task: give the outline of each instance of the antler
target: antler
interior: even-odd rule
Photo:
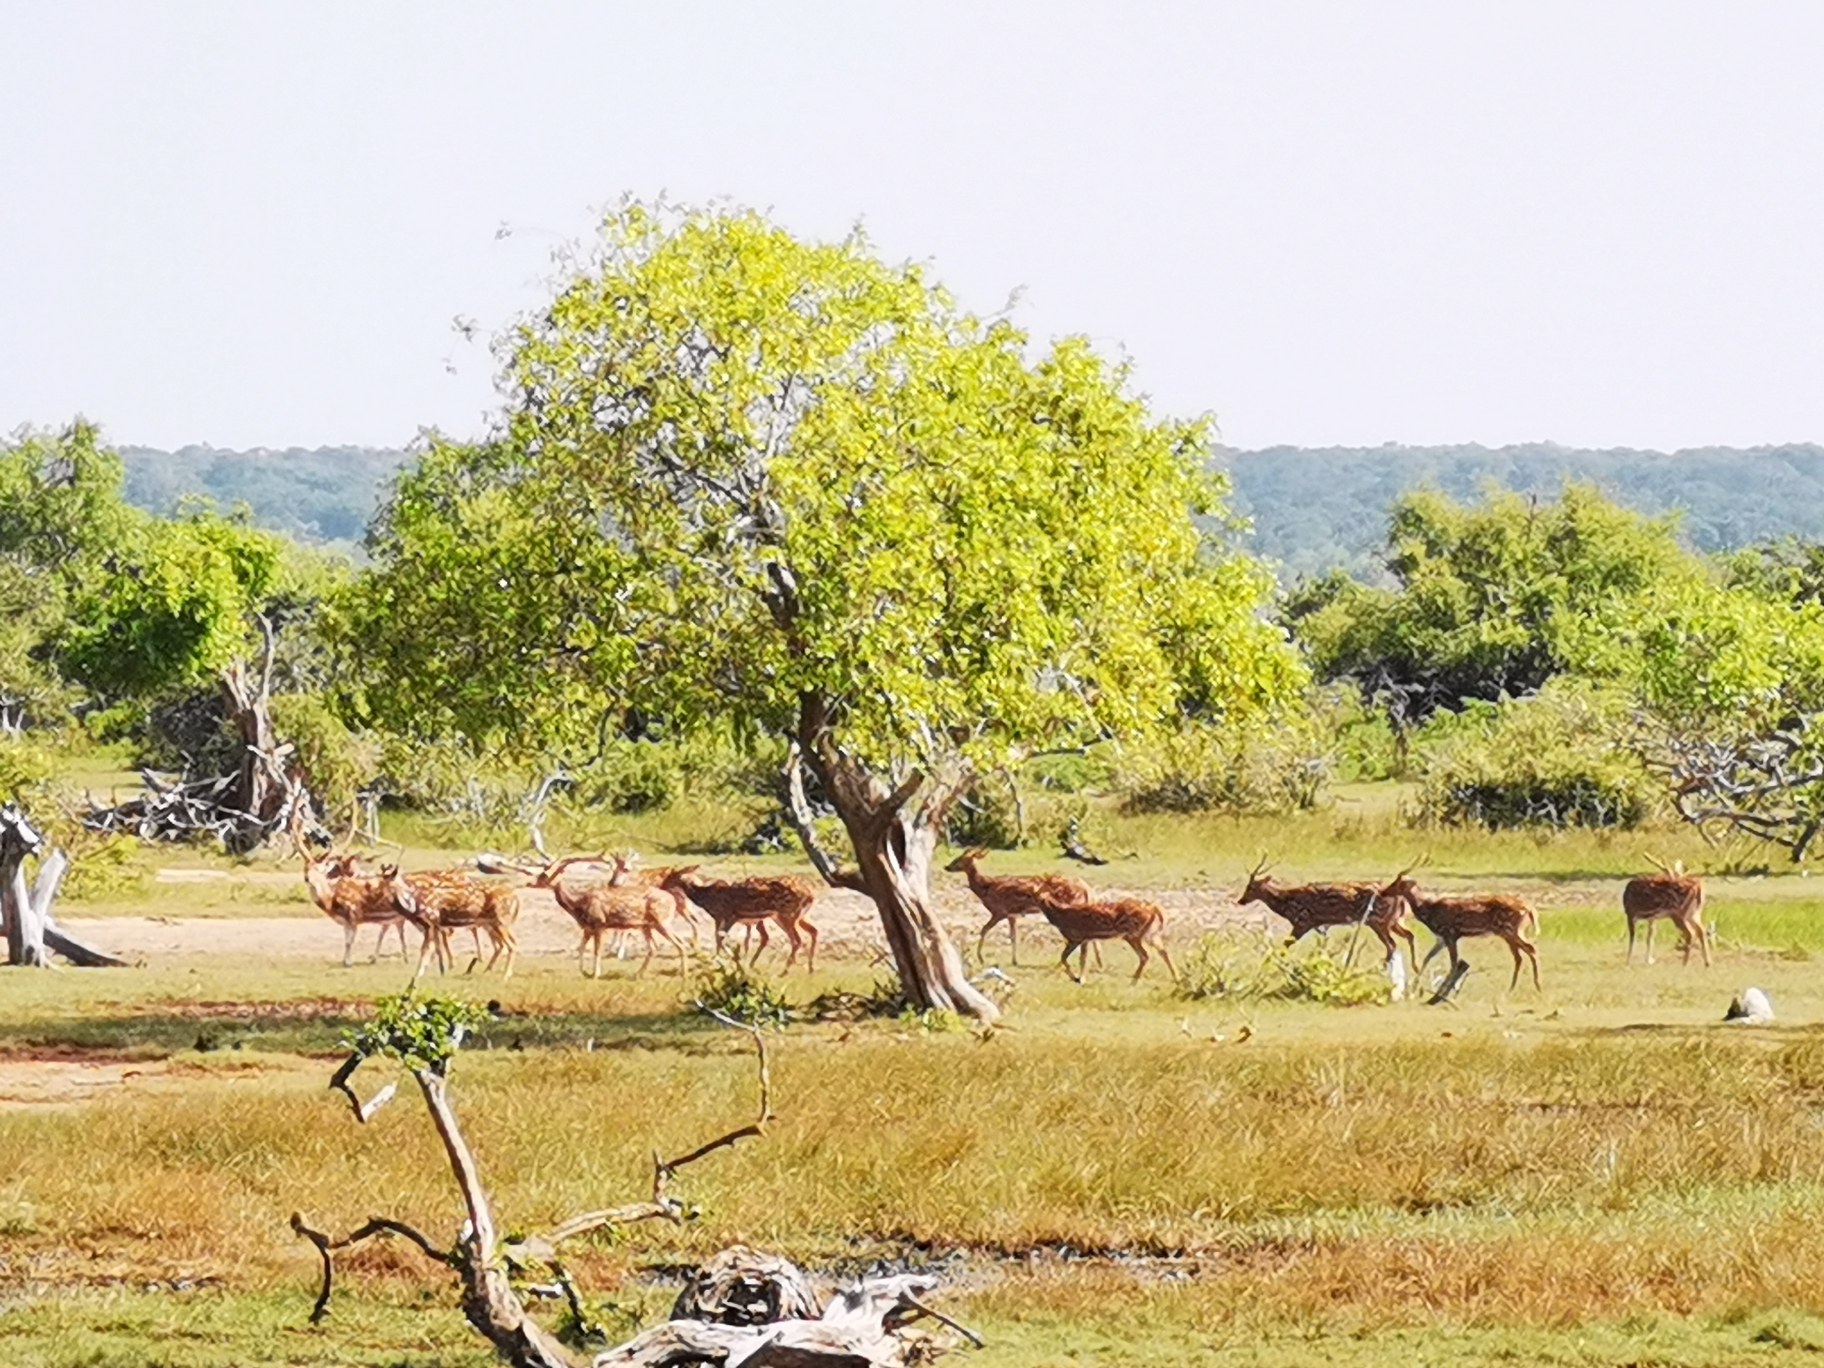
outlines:
[[[1270,868],[1270,853],[1263,853],[1259,861],[1248,874],[1248,882],[1252,883]]]

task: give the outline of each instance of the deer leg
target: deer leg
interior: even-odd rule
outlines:
[[[1171,978],[1174,983],[1179,982],[1179,975],[1170,957],[1167,947],[1162,938],[1155,942],[1154,947],[1164,962]]]
[[[636,973],[635,977],[643,976],[650,964],[654,954],[654,946],[651,926],[642,928],[646,947],[646,955]]]
[[[987,934],[1000,919],[991,913],[989,921],[982,928],[978,936],[978,960],[986,964],[985,951],[985,939]]]
[[[1532,975],[1536,991],[1540,991],[1541,987],[1538,960],[1535,946],[1530,942],[1522,940],[1522,946],[1531,963]]]
[[[1708,969],[1712,963],[1711,956],[1709,932],[1702,922],[1701,911],[1694,921],[1694,932],[1700,948],[1704,965]]]
[[[358,929],[358,923],[350,919],[345,928],[345,951],[343,963],[343,968],[352,967],[352,952]]]
[[[1017,946],[1018,916],[1008,918],[1011,953],[1011,963],[1013,967],[1018,967]]]
[[[1631,965],[1636,941],[1637,922],[1633,915],[1628,915],[1628,941],[1626,963]]]
[[[814,974],[815,967],[814,963],[816,950],[818,942],[818,932],[816,927],[807,920],[801,919],[798,924],[809,940],[807,955],[807,974]]]
[[[1397,926],[1393,929],[1405,942],[1408,960],[1414,967],[1416,973],[1418,962],[1418,958],[1416,950],[1416,941],[1412,933],[1403,926]]]
[[[1648,917],[1646,927],[1646,950],[1645,961],[1647,965],[1653,965],[1653,942],[1656,923],[1655,919]]]
[[[1137,957],[1137,966],[1132,980],[1137,981],[1141,978],[1149,958],[1147,950],[1141,937],[1136,936],[1127,940]]]
[[[653,929],[676,949],[679,959],[679,969],[680,979],[688,973],[688,963],[686,951],[681,941],[672,935],[670,931],[662,925],[656,925]]]
[[[782,931],[786,934],[790,947],[783,973],[788,973],[795,963],[796,958],[802,944],[802,938],[795,923],[782,920],[779,924]]]
[[[1062,965],[1075,982],[1081,984],[1083,980],[1080,974],[1071,970],[1070,959],[1072,953],[1078,949],[1078,944],[1067,941],[1061,959]]]

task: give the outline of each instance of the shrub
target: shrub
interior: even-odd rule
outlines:
[[[1128,747],[1115,764],[1114,785],[1125,811],[1132,813],[1244,812],[1281,814],[1315,807],[1331,765],[1314,719],[1306,716],[1269,731],[1237,733],[1189,723],[1155,741]]]
[[[1349,1006],[1391,1001],[1392,983],[1372,965],[1373,953],[1379,950],[1372,937],[1362,933],[1371,944],[1358,950],[1370,962],[1370,967],[1345,966],[1350,934],[1342,935],[1334,945],[1323,939],[1288,948],[1271,939],[1211,932],[1205,935],[1187,958],[1180,976],[1179,995],[1195,1000],[1278,1000]]]
[[[702,976],[693,999],[695,1005],[750,1026],[782,1028],[792,1021],[794,1013],[788,1002],[769,980],[755,973],[750,966],[737,959],[720,959],[709,966]]]
[[[1530,826],[1633,828],[1648,818],[1657,806],[1658,793],[1648,772],[1625,744],[1625,705],[1620,698],[1584,682],[1558,679],[1528,698],[1469,704],[1461,715],[1442,715],[1420,736],[1421,816],[1443,824],[1501,829]]]

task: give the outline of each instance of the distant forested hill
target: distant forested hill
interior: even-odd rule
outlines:
[[[1624,449],[1588,450],[1540,444],[1494,448],[1477,446],[1303,449],[1288,447],[1223,452],[1219,463],[1231,470],[1238,511],[1252,519],[1256,549],[1279,562],[1286,581],[1340,567],[1365,576],[1376,571],[1390,504],[1404,491],[1427,484],[1460,499],[1472,497],[1491,481],[1524,493],[1556,494],[1566,479],[1593,481],[1618,502],[1649,514],[1680,512],[1683,536],[1700,551],[1726,550],[1789,535],[1824,541],[1824,447],[1811,444],[1746,449],[1696,448],[1669,454]]]
[[[1373,575],[1391,501],[1406,490],[1428,483],[1459,498],[1472,497],[1490,481],[1524,492],[1554,495],[1567,477],[1594,481],[1615,499],[1647,513],[1681,511],[1685,537],[1701,551],[1723,550],[1786,535],[1824,541],[1824,447],[1811,444],[1748,449],[1700,448],[1668,454],[1621,449],[1594,451],[1542,444],[1505,447],[1272,448],[1222,452],[1220,462],[1233,474],[1237,509],[1254,522],[1253,547],[1279,563],[1287,581],[1338,567]],[[408,458],[402,451],[351,447],[236,452],[196,446],[173,452],[126,446],[129,499],[143,507],[166,514],[187,494],[204,494],[225,507],[244,501],[262,524],[314,541],[359,542],[379,499],[381,487]]]
[[[378,501],[382,486],[408,458],[403,451],[354,447],[236,451],[193,445],[171,453],[139,446],[119,448],[126,467],[128,499],[137,506],[167,516],[185,496],[206,496],[225,509],[242,502],[249,506],[260,524],[309,541],[359,543]]]

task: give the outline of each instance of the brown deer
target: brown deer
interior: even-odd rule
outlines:
[[[1001,921],[1008,923],[1013,964],[1017,966],[1017,918],[1029,915],[1044,915],[1047,900],[1059,906],[1087,904],[1091,897],[1089,887],[1081,880],[1061,875],[991,876],[980,872],[979,861],[988,853],[986,848],[977,847],[964,851],[946,867],[947,872],[964,872],[971,891],[990,914],[978,937],[978,958],[985,958],[985,936]]]
[[[1261,903],[1290,924],[1291,934],[1285,943],[1289,947],[1311,931],[1338,926],[1367,926],[1384,945],[1384,963],[1389,963],[1398,952],[1395,936],[1405,941],[1409,960],[1417,967],[1416,941],[1406,921],[1407,906],[1401,898],[1387,896],[1373,884],[1302,885],[1281,886],[1268,873],[1265,859],[1252,870],[1238,904]]]
[[[1523,956],[1530,961],[1536,990],[1541,985],[1536,947],[1527,934],[1528,927],[1537,932],[1537,916],[1533,910],[1517,898],[1497,896],[1473,898],[1432,898],[1420,896],[1407,869],[1379,891],[1382,899],[1397,897],[1410,907],[1416,919],[1438,938],[1439,946],[1447,950],[1453,975],[1461,964],[1458,943],[1461,939],[1479,936],[1497,936],[1508,945],[1515,964],[1509,990],[1517,986]],[[1439,947],[1434,947],[1426,957],[1427,964]]]
[[[453,959],[451,932],[464,929],[487,933],[493,952],[482,972],[489,972],[505,954],[504,978],[510,977],[517,950],[514,928],[520,909],[518,890],[506,885],[477,883],[458,871],[431,871],[401,876],[400,882],[411,890],[419,918],[428,929],[416,972],[422,976],[429,952],[435,947],[440,970]],[[476,954],[469,967],[471,973],[480,961],[479,940]]]
[[[1098,941],[1120,939],[1129,944],[1139,959],[1133,979],[1140,979],[1149,960],[1147,942],[1153,942],[1174,981],[1178,976],[1163,940],[1164,911],[1152,902],[1131,898],[1100,902],[1064,903],[1042,902],[1041,912],[1066,941],[1061,963],[1070,974],[1070,957],[1074,951],[1079,957],[1078,970],[1070,975],[1081,984],[1090,946]]]
[[[1661,864],[1659,874],[1641,876],[1630,880],[1623,890],[1622,903],[1628,926],[1627,962],[1632,963],[1638,923],[1646,922],[1646,964],[1653,964],[1654,921],[1663,918],[1672,921],[1680,932],[1683,963],[1688,965],[1693,942],[1700,948],[1705,967],[1712,964],[1708,932],[1703,922],[1704,887],[1700,878],[1684,875],[1681,864],[1670,870]]]
[[[728,932],[736,927],[758,926],[760,942],[755,958],[768,947],[768,922],[778,924],[792,946],[784,969],[789,973],[806,935],[809,940],[807,971],[813,971],[818,932],[806,915],[815,900],[817,888],[808,878],[776,876],[724,881],[707,879],[697,874],[695,865],[669,870],[659,888],[681,895],[708,914],[715,926],[715,950],[719,954]]]
[[[397,928],[403,955],[405,921],[417,920],[397,903],[390,885],[397,870],[388,865],[379,875],[359,875],[348,872],[356,867],[351,856],[334,855],[318,858],[304,852],[303,878],[314,902],[345,931],[344,967],[351,967],[354,943],[360,927],[373,924],[381,928],[373,959],[378,960],[388,927]]]
[[[687,971],[687,952],[666,926],[670,916],[676,911],[675,895],[668,890],[618,882],[629,871],[627,858],[616,857],[610,878],[586,883],[565,880],[565,876],[575,865],[597,863],[589,857],[575,857],[550,863],[536,876],[533,886],[549,888],[560,906],[576,921],[583,934],[578,950],[579,966],[586,951],[594,950],[590,977],[599,978],[604,938],[611,932],[638,931],[644,935],[647,954],[635,976],[644,974],[655,954],[654,933],[673,946],[679,955],[680,976]]]

